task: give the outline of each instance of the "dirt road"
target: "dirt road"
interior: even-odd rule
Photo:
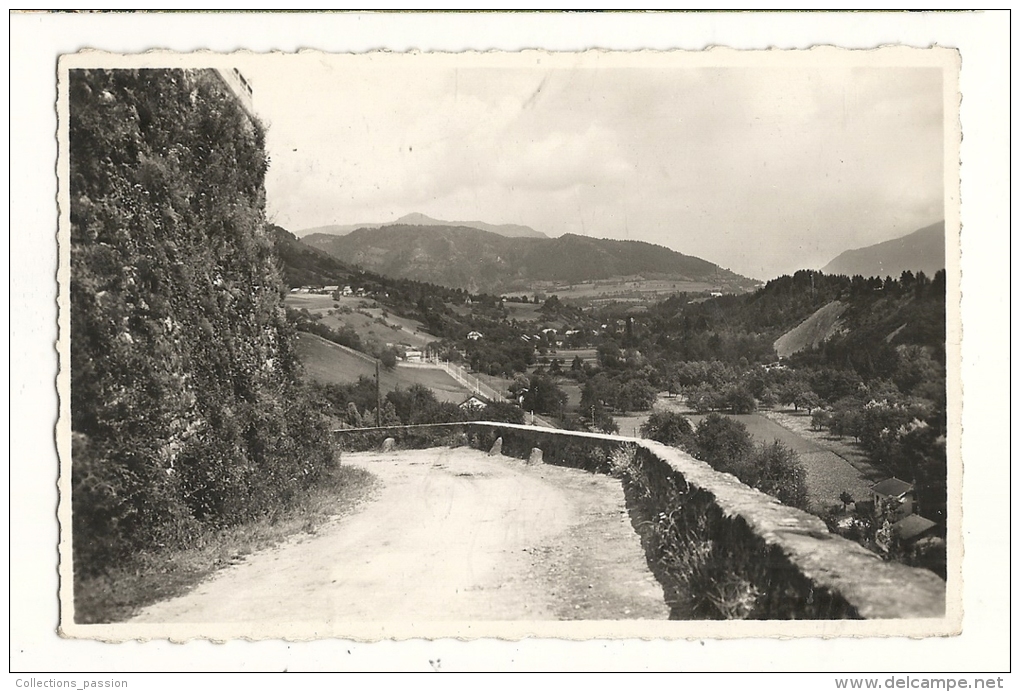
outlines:
[[[148,607],[135,622],[306,622],[615,619],[668,619],[661,588],[648,570],[639,541],[631,526],[619,482],[609,477],[547,465],[527,466],[522,460],[488,456],[472,449],[444,449],[344,455],[344,462],[367,468],[382,481],[382,490],[357,513],[329,524],[317,533],[261,553],[223,571],[187,595]]]

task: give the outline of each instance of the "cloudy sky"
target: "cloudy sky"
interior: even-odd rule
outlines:
[[[292,231],[330,224],[385,222],[414,211],[443,219],[526,224],[551,236],[567,233],[653,242],[706,259],[748,276],[766,279],[804,267],[819,268],[844,250],[898,237],[943,218],[943,72],[938,67],[881,66],[876,61],[809,53],[738,60],[701,57],[526,53],[518,55],[468,55],[282,56],[256,59],[242,68],[254,88],[256,110],[269,126],[267,143],[271,160],[267,188],[270,219]]]

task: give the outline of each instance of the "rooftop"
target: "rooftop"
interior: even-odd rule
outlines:
[[[894,477],[880,482],[871,487],[871,491],[877,494],[888,497],[900,497],[913,489],[913,485]]]
[[[924,533],[936,525],[935,522],[916,514],[912,514],[897,522],[892,526],[892,530],[902,539],[908,541]]]

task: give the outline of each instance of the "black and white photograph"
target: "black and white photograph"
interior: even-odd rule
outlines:
[[[836,49],[799,53],[516,53],[227,56],[203,57],[150,54],[137,68],[86,53],[66,59],[70,346],[70,509],[68,633],[122,624],[142,632],[330,633],[459,634],[464,622],[509,623],[476,632],[683,633],[700,629],[728,634],[797,631],[763,621],[890,621],[884,633],[948,633],[960,624],[952,589],[960,544],[948,481],[959,438],[947,423],[957,395],[946,305],[959,280],[947,278],[946,248],[959,227],[946,190],[957,187],[955,131],[956,52],[894,48],[855,55]]]
[[[440,641],[757,641],[952,640],[965,633],[967,544],[964,480],[972,463],[964,445],[963,250],[966,210],[961,52],[951,45],[883,45],[865,51],[823,44],[809,49],[669,49],[317,50],[112,51],[86,46],[60,54],[56,68],[55,391],[56,630],[65,641],[116,648],[164,642],[421,643]]]

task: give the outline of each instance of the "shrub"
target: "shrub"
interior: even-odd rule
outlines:
[[[745,484],[758,489],[776,498],[785,504],[803,509],[807,508],[806,472],[800,463],[796,452],[777,440],[770,444],[762,444],[756,448],[746,427],[739,421],[714,413],[708,415],[696,428],[691,453],[718,470],[732,474]]]
[[[468,418],[474,420],[479,420],[523,424],[525,420],[525,415],[523,410],[510,402],[496,401],[488,403],[484,408],[479,411],[468,414]]]
[[[739,470],[738,475],[741,481],[774,497],[784,504],[806,510],[808,506],[808,496],[806,484],[806,472],[795,451],[777,440],[770,444],[762,443],[755,451],[748,464]]]

